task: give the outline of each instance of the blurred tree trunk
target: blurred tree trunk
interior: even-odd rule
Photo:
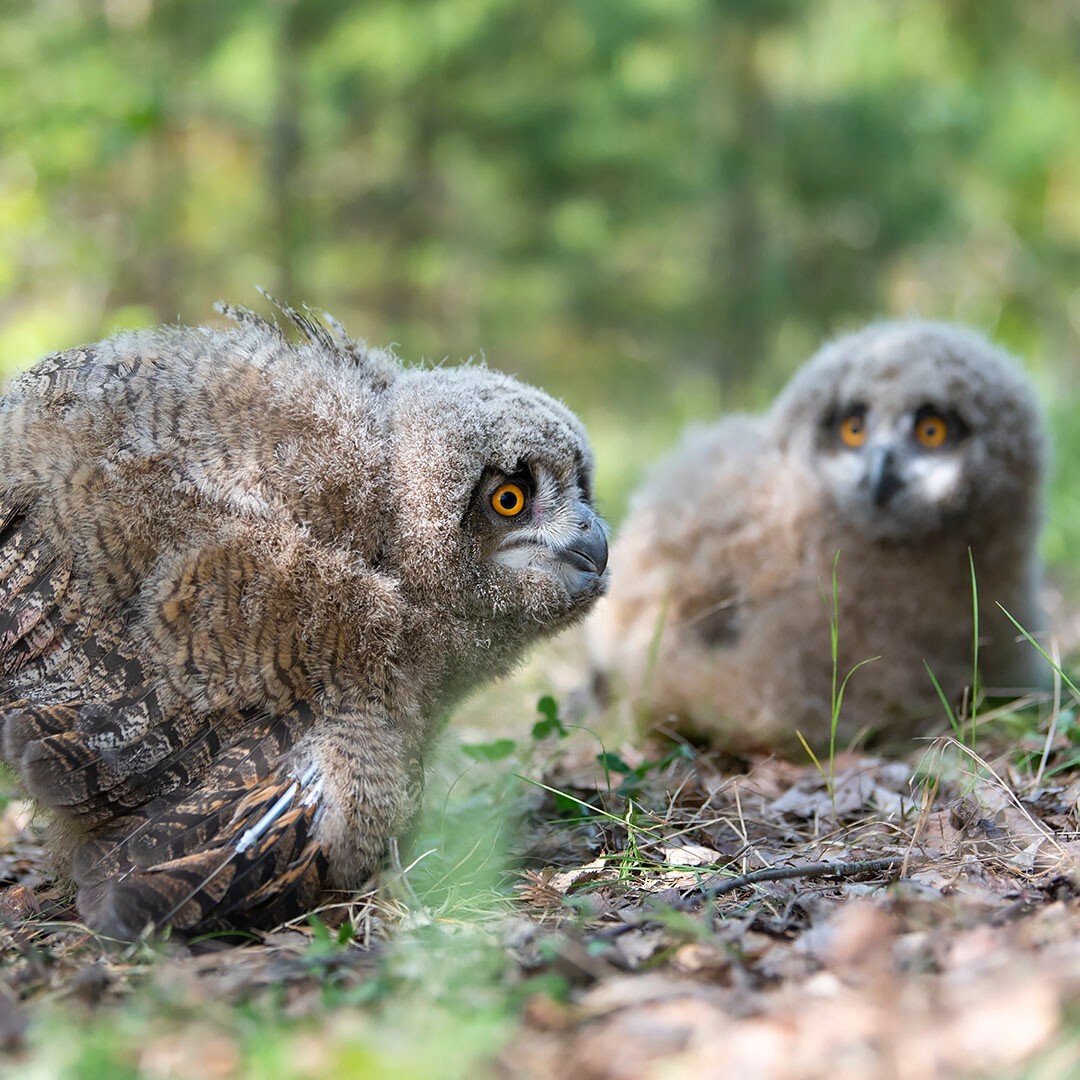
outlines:
[[[767,299],[769,291],[765,254],[766,228],[761,210],[760,163],[768,148],[768,97],[757,67],[757,46],[761,30],[752,19],[725,13],[725,4],[713,7],[708,68],[706,111],[712,119],[713,155],[715,161],[714,234],[704,323],[714,363],[727,381],[744,385],[768,353]]]
[[[436,299],[428,296],[421,269],[425,248],[442,242],[443,236],[440,210],[441,190],[434,157],[436,141],[443,128],[443,118],[435,95],[429,87],[422,87],[409,110],[412,128],[403,181],[402,199],[396,221],[391,230],[390,263],[396,270],[387,296],[389,317],[405,324],[430,317],[438,306]]]
[[[190,123],[187,87],[194,65],[185,21],[168,4],[152,10],[143,25],[134,26],[125,35],[134,63],[142,70],[148,89],[138,117],[140,152],[134,153],[133,192],[137,196],[124,220],[125,244],[130,245],[131,255],[118,261],[114,292],[115,302],[149,305],[160,322],[173,322],[184,313],[189,258],[182,232],[189,194],[188,140]]]
[[[176,223],[182,221],[187,194],[188,178],[186,155],[186,131],[176,125],[174,118],[165,117],[151,144],[151,170],[154,199],[152,217],[147,235],[153,238],[153,249],[148,261],[148,275],[139,287],[146,291],[160,321],[171,322],[180,317],[184,304],[182,284],[186,278],[187,253],[176,230]]]
[[[274,235],[277,276],[274,287],[279,298],[288,303],[298,302],[304,298],[297,296],[297,261],[303,230],[303,224],[299,193],[299,176],[303,153],[302,114],[302,70],[306,39],[302,5],[296,0],[278,0],[279,12],[274,54],[276,89],[269,136],[268,159],[268,184]]]

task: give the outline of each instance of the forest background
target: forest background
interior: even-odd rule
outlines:
[[[1019,5],[1003,0],[826,0],[809,4],[783,0],[304,0],[40,0],[31,6],[4,0],[0,15],[0,374],[124,326],[213,321],[216,298],[267,309],[254,287],[331,312],[356,336],[434,361],[472,355],[545,386],[584,416],[598,449],[601,507],[617,522],[635,481],[687,421],[763,405],[824,338],[877,316],[913,314],[968,322],[1023,357],[1039,381],[1059,438],[1058,469],[1045,553],[1067,577],[1080,506],[1080,440],[1070,423],[1080,377],[1080,7],[1070,0]]]
[[[583,416],[597,449],[599,506],[616,526],[637,481],[689,422],[764,406],[823,339],[880,316],[918,315],[966,322],[1020,356],[1036,382],[1054,432],[1055,462],[1043,549],[1065,613],[1080,606],[1080,4],[1070,0],[488,0],[0,0],[0,380],[46,353],[154,322],[216,323],[215,299],[271,310],[255,289],[333,313],[353,335],[432,363],[472,356],[544,386]],[[524,910],[518,866],[475,865],[474,854],[502,850],[486,831],[530,813],[554,860],[588,862],[596,844],[621,868],[609,900],[647,902],[622,875],[638,858],[634,823],[652,761],[630,770],[607,816],[568,822],[565,803],[543,803],[514,770],[549,780],[547,743],[584,744],[592,771],[596,749],[582,731],[569,737],[550,711],[533,729],[535,695],[510,708],[474,701],[458,730],[486,710],[515,729],[512,759],[460,763],[428,789],[432,841],[399,906],[369,898],[331,938],[319,922],[267,945],[156,970],[157,954],[113,954],[48,915],[56,897],[23,805],[0,789],[0,867],[45,898],[32,932],[13,934],[7,990],[0,984],[0,1051],[14,1047],[12,1076],[207,1076],[460,1076],[505,1047],[507,1067],[483,1075],[518,1075],[546,1038],[576,1064],[550,1074],[606,1076],[610,1062],[642,1057],[633,1038],[569,1040],[566,1015],[520,983],[521,947],[508,959],[489,926],[490,911]],[[1023,990],[1032,1022],[1049,1024],[1032,1043],[1080,1063],[1075,907],[1059,905],[1061,978],[1051,1003]],[[897,982],[917,1008],[897,1015],[895,1061],[909,1060],[913,1032],[939,1040],[942,1061],[960,1044],[934,991]],[[610,983],[573,937],[531,957],[532,980],[589,978]],[[1027,955],[1043,978],[1048,954],[987,939],[1009,974],[987,976],[988,1003],[1021,1015],[1002,995]],[[531,914],[552,933],[575,901],[534,874]],[[981,1006],[958,1014],[975,1042],[1012,1042],[1015,1028]],[[822,1028],[797,979],[790,997],[760,1015],[803,1018],[811,1044]],[[847,1038],[862,990],[835,1009],[837,1038]],[[726,1052],[733,1046],[722,1010],[700,1014]],[[831,789],[806,811],[816,828],[837,806]],[[597,796],[561,773],[573,809]],[[883,982],[881,1016],[891,1023],[901,991]],[[1059,770],[1070,784],[1078,753],[1065,736]],[[386,953],[353,948],[375,926]],[[965,906],[953,924],[934,913],[945,937],[971,921]],[[799,786],[781,770],[772,803]],[[766,806],[790,843],[790,814]],[[798,943],[785,923],[773,956]],[[576,1067],[590,1052],[605,1063],[587,1074]],[[739,985],[732,1025],[748,1007]],[[654,802],[668,806],[659,769]],[[535,1042],[521,1041],[520,1014]]]

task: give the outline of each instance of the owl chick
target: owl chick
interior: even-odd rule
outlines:
[[[834,698],[830,629],[835,561],[838,590],[838,684],[861,661],[880,658],[854,672],[843,695],[838,732],[841,744],[862,730],[899,740],[946,718],[924,660],[955,707],[973,680],[974,623],[969,548],[977,580],[979,657],[984,686],[1021,687],[1043,681],[1038,655],[999,610],[998,602],[1034,634],[1041,629],[1036,551],[1045,451],[1042,419],[1032,389],[1012,360],[968,329],[930,322],[898,321],[876,324],[824,346],[797,374],[764,416],[731,418],[689,434],[680,450],[660,465],[636,498],[615,549],[616,581],[587,627],[598,683],[621,683],[639,718],[733,750],[794,749],[797,729],[815,747],[827,745]]]
[[[592,456],[583,427],[567,409],[543,393],[481,366],[412,368],[284,308],[305,336],[296,344],[250,312],[229,310],[238,323],[232,330],[169,328],[126,334],[46,358],[12,384],[0,404],[0,724],[3,754],[34,799],[52,809],[65,839],[82,915],[96,929],[125,940],[166,924],[181,930],[267,926],[308,911],[326,891],[356,889],[416,812],[422,758],[439,714],[469,689],[504,672],[527,645],[578,620],[606,587],[607,540],[592,503]]]

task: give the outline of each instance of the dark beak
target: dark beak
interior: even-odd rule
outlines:
[[[875,447],[871,452],[870,463],[867,472],[868,487],[873,504],[876,508],[884,507],[896,492],[904,486],[905,482],[897,470],[895,452],[893,447]]]
[[[601,576],[606,568],[608,560],[608,542],[604,527],[600,519],[590,507],[582,505],[582,513],[577,533],[569,543],[558,552],[560,559],[577,569]]]

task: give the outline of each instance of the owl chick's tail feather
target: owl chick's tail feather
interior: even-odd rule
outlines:
[[[207,789],[172,800],[160,800],[118,823],[117,828],[82,845],[75,853],[72,872],[79,887],[78,906],[87,922],[104,934],[127,941],[167,925],[184,932],[225,930],[237,925],[256,929],[270,927],[311,909],[325,889],[327,859],[313,832],[320,813],[320,787],[313,767],[300,776],[280,771],[247,787]]]

